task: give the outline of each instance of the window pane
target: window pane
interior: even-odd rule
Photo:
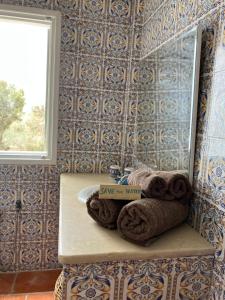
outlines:
[[[46,97],[47,68],[48,50],[48,37],[49,25],[6,19],[0,17],[0,37],[1,41],[0,54],[0,151],[15,152],[28,151],[37,152],[46,152],[46,147],[45,134],[46,130],[45,125]]]

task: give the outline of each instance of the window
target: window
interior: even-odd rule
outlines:
[[[0,53],[0,163],[31,163],[50,164],[55,163],[56,159],[57,112],[58,108],[59,55],[60,41],[60,16],[59,12],[0,5],[0,38],[1,42]]]

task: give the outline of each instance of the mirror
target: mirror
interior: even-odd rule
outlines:
[[[158,170],[188,170],[190,180],[192,180],[194,155],[194,151],[197,111],[199,72],[200,56],[201,34],[200,28],[196,28],[164,44],[160,48],[144,58],[140,60],[139,71],[139,78],[137,86],[138,93],[137,121],[135,136],[136,141],[135,158],[135,164],[139,165],[143,164]]]

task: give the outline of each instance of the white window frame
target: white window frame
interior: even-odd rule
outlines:
[[[19,6],[5,5],[0,5],[0,17],[12,20],[20,20],[26,22],[32,22],[50,25],[49,33],[48,48],[47,84],[46,91],[46,114],[45,112],[46,120],[45,126],[46,132],[46,152],[27,152],[23,151],[19,152],[12,152],[0,151],[0,164],[56,164],[57,146],[57,138],[58,116],[59,81],[60,50],[61,15],[60,12],[56,11],[41,9],[23,7]]]

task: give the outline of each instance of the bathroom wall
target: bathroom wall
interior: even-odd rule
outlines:
[[[130,164],[132,159],[135,101],[130,101],[129,73],[131,75],[131,55],[138,57],[140,53],[140,34],[141,26],[134,27],[134,16],[142,20],[143,1],[120,0],[101,0],[95,1],[63,0],[1,0],[0,4],[11,4],[48,9],[55,9],[61,11],[62,17],[59,116],[58,129],[57,166],[32,166],[0,165],[0,271],[33,270],[57,267],[58,212],[59,200],[59,175],[63,172],[106,172],[110,164]],[[15,202],[18,198],[22,200],[22,210],[18,215],[15,210]]]
[[[59,130],[57,151],[58,155],[56,166],[0,166],[0,271],[33,270],[57,267],[58,206],[59,202],[59,174],[63,172],[103,172],[113,163],[129,164],[133,157],[135,118],[137,107],[137,92],[131,86],[140,57],[140,49],[142,40],[142,57],[147,56],[164,42],[180,32],[188,30],[197,23],[201,23],[203,27],[202,58],[195,168],[195,195],[190,221],[201,234],[217,247],[217,261],[214,273],[214,299],[220,299],[224,290],[224,243],[225,215],[224,204],[225,158],[223,151],[225,142],[224,129],[224,87],[223,83],[225,72],[223,57],[224,50],[221,38],[223,29],[222,24],[224,17],[224,4],[220,1],[183,0],[147,1],[139,0],[101,0],[95,1],[63,0],[1,0],[0,3],[55,9],[62,11],[62,30],[60,79]],[[23,209],[18,216],[15,211],[15,199],[22,199]],[[140,38],[143,24],[143,39]]]
[[[154,1],[154,13],[152,10],[153,1],[145,1],[145,11],[143,31],[142,57],[146,56],[166,41],[184,31],[188,30],[197,24],[201,24],[203,31],[201,61],[201,66],[197,133],[195,163],[194,180],[195,196],[192,205],[192,212],[190,218],[192,224],[210,243],[216,247],[216,259],[213,282],[212,299],[216,300],[225,298],[225,260],[224,254],[225,250],[225,207],[224,203],[225,195],[225,121],[225,88],[224,84],[225,76],[225,36],[224,19],[225,5],[224,1],[192,0],[185,0],[179,1],[168,0],[164,1]]]

